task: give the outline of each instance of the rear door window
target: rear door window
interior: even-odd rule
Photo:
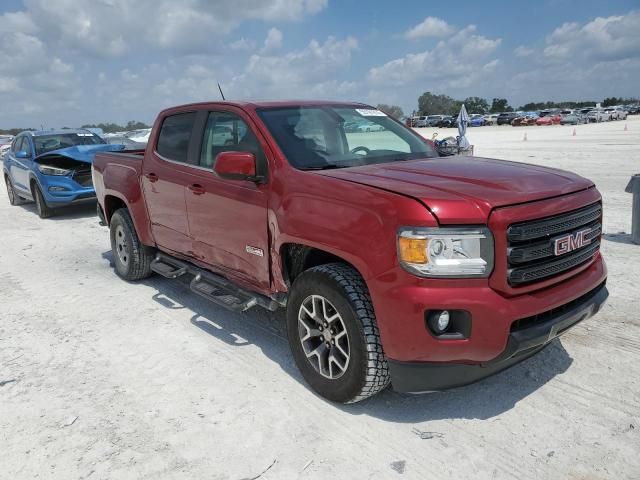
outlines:
[[[157,152],[163,157],[170,160],[185,163],[187,162],[189,145],[196,116],[196,112],[189,112],[169,116],[165,118],[162,124],[156,147]]]

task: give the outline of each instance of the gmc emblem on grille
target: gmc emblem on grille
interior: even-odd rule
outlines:
[[[554,240],[554,254],[557,256],[562,255],[583,247],[591,243],[591,239],[586,238],[592,229],[588,228],[579,231],[573,234],[567,234]]]

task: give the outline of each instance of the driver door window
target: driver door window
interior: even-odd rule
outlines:
[[[32,158],[33,153],[30,140],[26,137],[23,137],[22,145],[21,146],[21,150],[24,150],[27,154],[28,158]]]
[[[262,162],[264,157],[262,150],[255,135],[252,131],[242,119],[233,113],[210,112],[208,118],[205,128],[199,165],[208,168],[212,168],[216,157],[220,153],[226,151],[236,151],[249,152],[254,154],[258,162]]]

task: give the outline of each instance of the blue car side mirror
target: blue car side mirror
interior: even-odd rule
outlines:
[[[25,151],[19,151],[14,154],[15,158],[24,159],[29,158],[29,156],[27,152]]]

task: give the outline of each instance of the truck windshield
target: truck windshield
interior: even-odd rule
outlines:
[[[81,145],[93,145],[106,143],[102,138],[88,131],[86,132],[74,132],[57,134],[41,135],[33,137],[36,153],[37,156],[50,151]]]
[[[267,108],[258,110],[259,115],[275,139],[290,164],[299,169],[307,170],[349,167],[438,156],[434,149],[420,136],[372,107],[356,106],[314,106],[306,107]]]

